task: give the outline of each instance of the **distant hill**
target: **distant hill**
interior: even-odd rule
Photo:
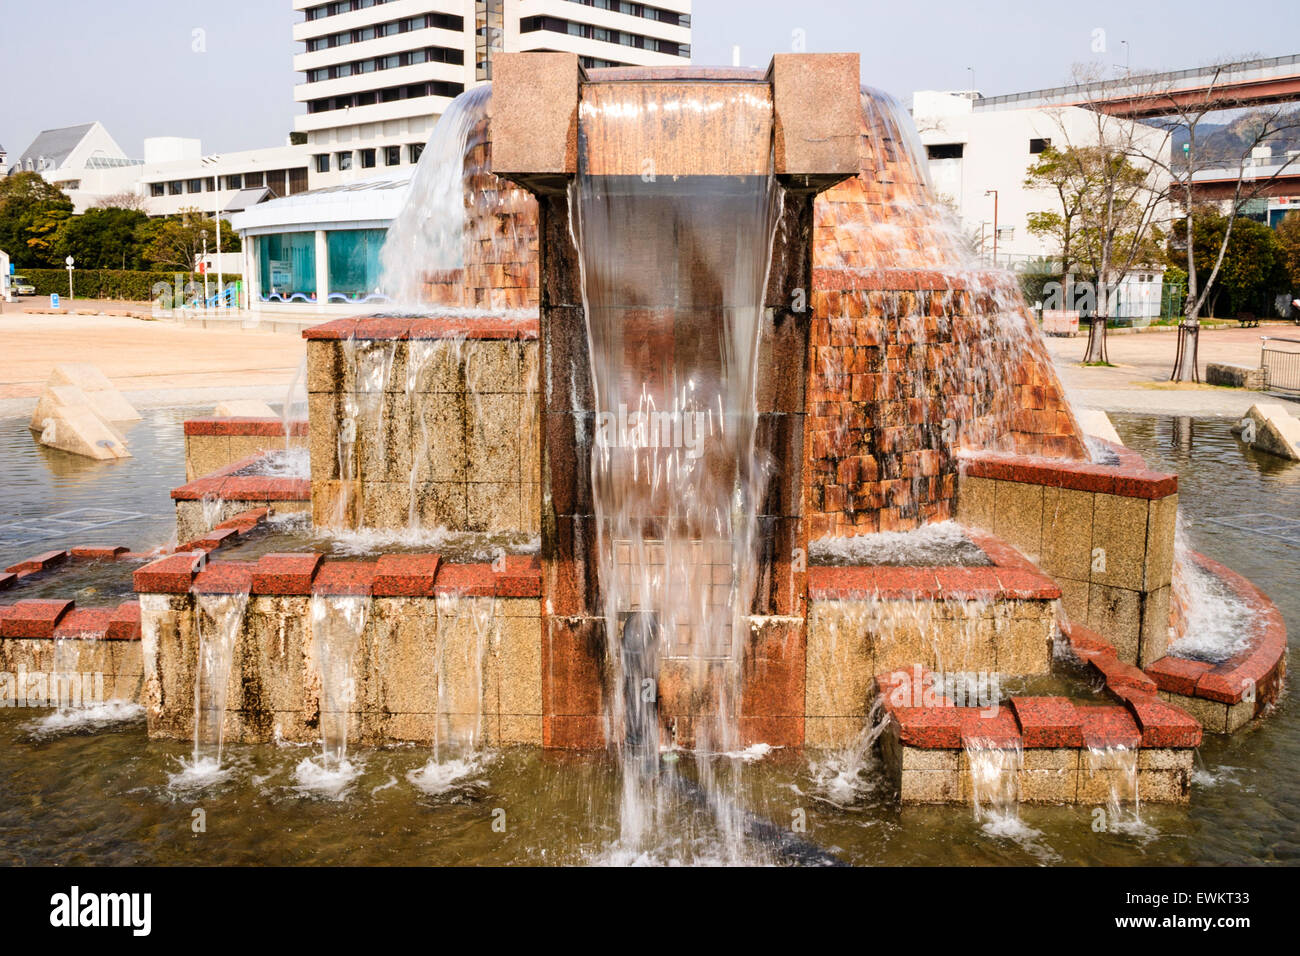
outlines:
[[[1201,122],[1196,129],[1201,162],[1216,159],[1234,163],[1239,160],[1255,137],[1258,125],[1266,114],[1264,110],[1246,110],[1222,123]],[[1266,144],[1271,147],[1274,158],[1281,161],[1290,150],[1300,150],[1300,108],[1283,115],[1282,123],[1293,127],[1271,137]],[[1156,119],[1150,124],[1163,128],[1172,128],[1172,148],[1175,161],[1182,155],[1183,148],[1190,138],[1186,128],[1166,119]]]

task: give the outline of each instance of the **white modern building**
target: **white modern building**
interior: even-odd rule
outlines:
[[[293,64],[301,79],[293,95],[307,110],[295,118],[295,130],[306,135],[311,161],[312,189],[390,173],[416,163],[437,119],[455,97],[468,88],[491,79],[492,57],[496,52],[541,50],[575,52],[587,67],[682,64],[690,62],[690,0],[655,0],[654,4],[616,0],[292,0],[304,18],[294,26],[294,40],[303,45]]]
[[[96,121],[88,124],[43,130],[12,164],[8,173],[35,172],[64,191],[72,201],[75,213],[81,213],[101,199],[125,191],[133,191],[139,175],[140,161],[129,158],[103,126]]]
[[[268,199],[286,197],[306,192],[309,188],[308,153],[305,146],[286,145],[215,155],[203,155],[200,140],[175,137],[157,137],[144,140],[144,159],[138,173],[138,189],[144,200],[144,209],[150,216],[172,215],[187,209],[197,209],[209,214],[228,215]]]
[[[1045,148],[1094,145],[1098,137],[1097,114],[1079,107],[1040,107],[1021,109],[980,110],[980,93],[921,91],[913,94],[912,115],[928,157],[931,177],[936,192],[958,211],[964,231],[991,260],[995,244],[998,264],[1007,265],[1060,254],[1048,240],[1028,232],[1029,214],[1055,209],[1059,201],[1050,191],[1025,188],[1026,173]],[[1163,132],[1118,118],[1107,118],[1106,123],[1133,125],[1152,152],[1163,149],[1167,157],[1169,145]]]

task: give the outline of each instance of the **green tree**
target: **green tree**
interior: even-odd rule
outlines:
[[[1277,226],[1276,237],[1279,244],[1284,268],[1288,277],[1291,293],[1300,292],[1300,212],[1288,212]]]
[[[62,264],[56,254],[56,237],[61,224],[71,217],[73,208],[71,200],[59,189],[34,172],[19,172],[0,180],[0,248],[8,252],[15,266],[21,268],[57,267]]]
[[[117,208],[91,208],[81,215],[70,218],[61,224],[55,239],[56,252],[59,259],[71,255],[75,258],[77,267],[85,269],[139,269],[145,267],[138,235],[149,218],[141,211]]]
[[[1239,217],[1232,221],[1217,209],[1201,208],[1196,211],[1193,224],[1194,260],[1198,283],[1204,288],[1217,265],[1218,273],[1207,303],[1211,315],[1232,315],[1240,312],[1271,313],[1273,296],[1289,290],[1285,250],[1274,231],[1262,223]],[[1184,244],[1185,224],[1180,222],[1170,249],[1170,258],[1178,262],[1187,255]]]
[[[193,270],[205,247],[210,252],[216,252],[216,224],[199,210],[187,209],[176,216],[150,221],[143,226],[139,234],[143,258],[155,268]],[[229,223],[223,220],[221,234],[221,252],[239,252],[241,247],[238,235],[231,230]]]

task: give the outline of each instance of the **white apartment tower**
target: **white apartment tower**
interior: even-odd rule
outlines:
[[[690,62],[691,0],[655,0],[651,3],[602,0],[292,0],[303,19],[294,25],[294,41],[303,45],[293,61],[300,78],[294,97],[307,111],[295,118],[295,131],[306,134],[311,160],[311,186],[316,188],[374,176],[416,162],[438,117],[457,94],[491,78],[493,53],[504,51],[564,51],[578,54],[586,68],[631,65],[682,65]]]

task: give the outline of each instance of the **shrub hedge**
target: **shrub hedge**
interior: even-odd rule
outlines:
[[[188,282],[193,281],[201,294],[204,278],[198,274],[168,271],[76,269],[72,280],[77,299],[114,299],[145,302],[154,300],[154,284],[165,283],[174,291],[178,278],[183,291]],[[66,298],[68,287],[68,277],[66,269],[24,269],[17,272],[26,277],[35,288],[37,296],[48,296],[56,293]],[[216,273],[209,274],[209,290],[212,295],[216,290]],[[241,275],[226,273],[222,277],[227,284],[239,280]]]

